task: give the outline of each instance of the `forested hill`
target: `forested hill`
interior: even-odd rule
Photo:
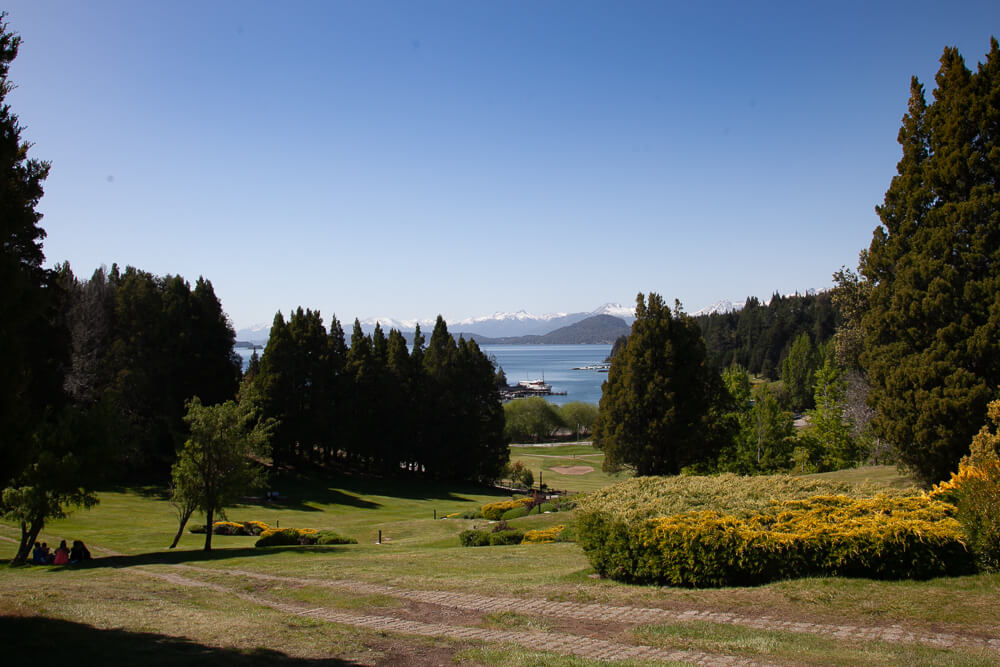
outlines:
[[[698,316],[697,320],[705,340],[708,364],[720,370],[735,362],[756,374],[774,379],[780,374],[781,363],[795,339],[803,333],[809,333],[812,345],[819,345],[831,339],[839,321],[833,306],[830,291],[815,294],[784,296],[775,294],[769,303],[763,304],[755,297],[748,298],[742,310],[736,312]]]
[[[461,334],[468,338],[472,338],[479,344],[612,344],[618,337],[629,334],[630,326],[621,318],[609,315],[596,315],[567,326],[563,327],[543,335],[530,335],[513,337],[491,338],[484,337],[477,334]]]

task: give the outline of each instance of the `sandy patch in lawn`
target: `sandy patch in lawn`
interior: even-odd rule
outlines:
[[[594,471],[594,468],[589,466],[572,466],[570,467],[553,467],[549,469],[555,472],[564,475],[583,475]]]

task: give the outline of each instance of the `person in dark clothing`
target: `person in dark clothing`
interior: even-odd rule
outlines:
[[[74,540],[71,552],[70,550],[69,561],[73,564],[91,559],[91,555],[89,551],[82,541],[78,540]]]

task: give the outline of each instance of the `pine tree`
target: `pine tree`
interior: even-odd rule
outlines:
[[[637,297],[636,318],[624,349],[613,358],[608,378],[604,383],[598,418],[594,428],[594,445],[605,453],[605,469],[614,470],[624,467],[633,468],[637,475],[676,474],[685,466],[715,459],[719,442],[713,434],[710,414],[720,399],[721,385],[718,375],[708,368],[704,344],[697,323],[676,304],[672,313],[658,294],[650,293],[647,303],[641,293]]]
[[[955,48],[944,49],[933,102],[927,105],[922,84],[913,77],[909,105],[898,137],[903,153],[882,205],[876,208],[883,225],[876,229],[861,273],[872,284],[868,310],[861,320],[866,345],[861,358],[871,382],[871,401],[878,411],[873,424],[876,434],[895,445],[902,461],[927,484],[943,479],[954,468],[985,416],[987,405],[1000,388],[1000,113],[1000,50],[994,38],[986,61],[972,74]]]

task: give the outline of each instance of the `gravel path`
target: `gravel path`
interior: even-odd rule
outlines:
[[[681,662],[717,666],[764,664],[739,657],[621,643],[564,633],[491,629],[441,623],[430,623],[386,616],[354,613],[295,602],[277,600],[214,583],[188,577],[181,573],[235,577],[266,582],[328,588],[358,595],[383,595],[402,600],[482,613],[510,612],[541,617],[639,625],[701,621],[763,630],[810,634],[854,641],[872,641],[919,644],[936,648],[979,647],[1000,651],[1000,638],[913,631],[897,625],[889,626],[842,625],[784,620],[767,616],[750,616],[726,612],[698,610],[678,610],[479,595],[451,591],[417,590],[367,582],[272,575],[247,570],[175,564],[160,566],[134,566],[121,569],[185,586],[202,587],[290,614],[315,618],[335,623],[413,635],[517,644],[533,650],[542,650],[600,660],[638,659]],[[110,555],[122,555],[107,549],[90,547],[96,551]],[[2,540],[17,541],[1,535]]]
[[[694,610],[678,610],[503,597],[487,596],[447,591],[411,590],[386,585],[345,580],[333,580],[278,576],[233,569],[215,569],[181,565],[175,567],[213,574],[223,574],[260,580],[330,588],[363,595],[381,594],[400,599],[480,612],[510,611],[523,614],[582,620],[625,622],[636,625],[702,621],[766,630],[814,634],[852,640],[914,643],[939,648],[978,646],[1000,650],[1000,639],[942,633],[920,633],[897,626],[874,626],[840,625],[782,620],[766,616],[747,616],[725,612]]]

